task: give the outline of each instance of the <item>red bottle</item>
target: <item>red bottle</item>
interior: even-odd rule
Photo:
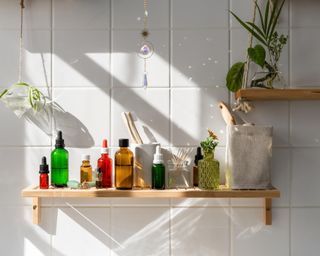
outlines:
[[[98,160],[98,162],[97,164],[100,169],[102,173],[102,187],[105,188],[111,188],[112,186],[112,160],[109,156],[108,151],[108,144],[106,139],[104,139],[103,142],[101,150],[101,156]]]
[[[44,156],[42,159],[42,163],[41,163],[39,172],[40,176],[39,179],[39,188],[42,189],[48,189],[49,187],[49,168],[46,161],[46,157]]]

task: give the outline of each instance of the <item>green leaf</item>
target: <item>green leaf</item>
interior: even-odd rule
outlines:
[[[273,4],[271,13],[268,21],[266,22],[268,23],[267,28],[267,34],[268,38],[272,38],[270,37],[272,36],[271,29],[273,22],[274,19],[276,14],[274,13],[276,13],[278,1],[277,1]],[[270,0],[268,0],[269,3]]]
[[[266,31],[266,25],[264,20],[263,17],[261,9],[257,3],[256,1],[255,4],[255,5],[258,11],[259,15],[262,28],[265,33]]]
[[[267,42],[259,35],[251,28],[244,22],[234,13],[231,10],[230,12],[237,20],[244,28],[248,31],[258,40],[263,44],[266,46],[267,46]]]
[[[252,29],[256,30],[261,36],[263,39],[267,41],[267,39],[263,31],[255,24],[251,22],[245,22],[252,27]]]
[[[233,92],[235,92],[241,89],[243,78],[245,63],[246,62],[237,62],[239,63],[235,63],[230,69],[227,75],[226,80],[227,84],[226,84],[228,89]]]
[[[268,28],[268,24],[269,14],[270,4],[269,0],[265,0],[267,1],[265,12],[264,22],[265,24],[265,30],[267,33]],[[268,33],[265,34],[268,35]]]
[[[7,95],[8,89],[5,89],[0,95],[0,98],[2,98],[6,93]]]
[[[266,52],[263,46],[262,46],[258,44],[253,48],[248,48],[248,54],[251,60],[257,64],[262,68],[264,67],[265,60],[266,56]]]
[[[271,37],[274,32],[276,26],[278,22],[282,9],[285,2],[285,0],[283,0],[281,4],[275,17],[274,18],[271,28],[269,34],[270,32],[270,35]],[[276,5],[274,8],[276,9]]]
[[[30,87],[30,85],[24,82],[19,82],[13,85],[16,86],[25,86]]]

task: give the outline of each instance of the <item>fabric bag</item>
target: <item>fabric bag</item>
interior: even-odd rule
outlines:
[[[228,125],[227,128],[226,169],[226,179],[227,187],[234,189],[266,189],[271,187],[271,168],[272,146],[272,140],[273,128],[266,126],[240,125]]]

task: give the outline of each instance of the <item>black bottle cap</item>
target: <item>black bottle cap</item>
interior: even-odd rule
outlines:
[[[198,165],[198,161],[204,158],[203,157],[203,156],[201,152],[201,147],[197,147],[197,154],[195,156],[195,160],[194,161],[195,165]]]
[[[55,148],[63,148],[65,147],[64,140],[62,136],[62,131],[58,131],[56,141]]]
[[[40,166],[39,173],[49,173],[49,167],[47,163],[46,158],[44,155],[42,158],[42,162]]]
[[[128,147],[129,145],[129,139],[119,139],[119,147]]]

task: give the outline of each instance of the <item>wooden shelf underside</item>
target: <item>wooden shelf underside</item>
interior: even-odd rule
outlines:
[[[33,198],[33,204],[32,208],[33,214],[33,224],[40,224],[41,206],[41,198],[86,198],[109,197],[117,198],[121,197],[132,198],[263,198],[265,202],[264,209],[264,215],[265,225],[272,225],[272,198],[276,198],[280,197],[280,191],[275,188],[264,190],[234,190],[228,189],[222,186],[217,190],[201,190],[197,188],[185,189],[148,190],[127,190],[105,189],[98,189],[94,188],[88,189],[76,189],[62,188],[42,190],[36,186],[32,186],[22,190],[22,197],[29,197]]]
[[[222,186],[217,190],[201,190],[197,188],[185,189],[177,189],[155,190],[127,190],[105,189],[98,189],[94,188],[88,189],[73,189],[65,188],[59,189],[59,188],[43,190],[38,188],[37,186],[33,186],[25,189],[21,192],[23,197],[58,197],[63,198],[68,197],[68,198],[72,197],[76,198],[87,197],[121,197],[144,198],[273,198],[280,197],[280,191],[274,188],[266,190],[233,190],[227,189]]]
[[[320,89],[285,89],[259,89],[250,88],[246,89],[242,89],[236,92],[235,97],[236,95],[236,99],[240,98],[246,100],[320,100]]]

